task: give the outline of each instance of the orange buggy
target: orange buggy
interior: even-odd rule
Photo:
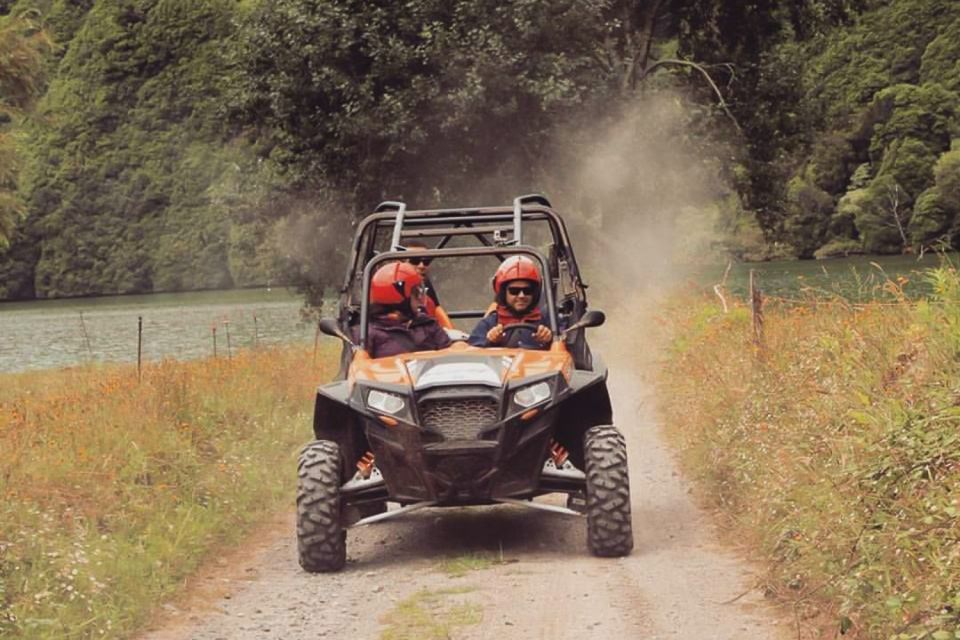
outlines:
[[[585,329],[603,324],[603,312],[587,309],[586,293],[564,223],[543,195],[517,197],[512,206],[408,211],[403,203],[385,202],[359,224],[339,301],[337,317],[321,319],[321,330],[344,341],[339,378],[317,389],[313,426],[315,440],[304,446],[298,465],[297,532],[300,566],[311,572],[340,570],[346,562],[346,528],[387,520],[421,508],[508,503],[586,518],[588,548],[598,556],[624,556],[633,546],[626,448],[622,434],[612,424],[612,410],[606,384],[607,369],[586,343]],[[444,350],[409,353],[374,359],[364,350],[369,312],[368,297],[371,274],[388,261],[422,256],[445,264],[456,287],[447,284],[443,293],[452,323],[474,322],[484,315],[488,297],[471,308],[460,303],[485,288],[463,282],[494,271],[498,261],[519,253],[537,262],[543,277],[542,303],[555,338],[548,350],[468,347],[463,331],[449,329],[454,342]],[[567,507],[532,500],[550,492],[568,494]],[[434,249],[405,250],[404,241],[435,241]],[[350,339],[358,325],[359,342]]]

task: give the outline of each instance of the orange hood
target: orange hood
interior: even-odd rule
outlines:
[[[372,381],[384,383],[405,385],[420,389],[449,384],[480,385],[499,387],[511,380],[555,372],[559,372],[569,381],[573,368],[572,358],[562,342],[554,342],[550,350],[544,351],[517,349],[472,347],[460,341],[443,350],[415,352],[373,359],[362,350],[355,355],[349,371],[350,386],[357,381]]]

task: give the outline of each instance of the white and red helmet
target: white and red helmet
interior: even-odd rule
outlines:
[[[501,305],[505,304],[506,286],[510,281],[523,280],[531,282],[534,287],[533,301],[532,306],[536,305],[539,301],[542,279],[539,269],[532,259],[521,255],[514,255],[503,261],[495,273],[492,283],[497,301]]]

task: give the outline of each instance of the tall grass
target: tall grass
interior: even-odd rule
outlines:
[[[960,278],[954,268],[943,267],[927,274],[935,295],[929,301],[909,302],[897,293],[902,283],[889,282],[886,297],[895,301],[852,306],[837,298],[808,300],[809,304],[767,307],[764,348],[753,346],[749,311],[743,304],[724,314],[715,301],[691,295],[674,299],[663,317],[672,339],[658,382],[663,418],[688,467],[738,537],[762,553],[769,563],[768,593],[793,607],[801,636],[946,640],[960,637],[960,336]]]
[[[141,623],[157,600],[172,591],[182,577],[251,524],[280,505],[292,502],[296,449],[311,436],[310,415],[314,386],[333,373],[334,353],[326,353],[318,366],[312,368],[310,352],[300,347],[238,353],[233,358],[186,362],[166,361],[145,366],[141,382],[129,366],[80,368],[0,377],[0,637],[40,639],[122,637]]]

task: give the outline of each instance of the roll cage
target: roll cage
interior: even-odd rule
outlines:
[[[586,285],[582,280],[564,221],[544,196],[533,194],[515,198],[512,206],[480,207],[422,210],[408,210],[404,202],[384,201],[358,225],[339,299],[338,322],[343,330],[360,325],[360,346],[366,345],[369,285],[374,269],[388,261],[419,257],[437,258],[493,255],[502,261],[509,255],[524,254],[538,262],[546,284],[543,294],[552,330],[557,334],[559,313],[568,326],[578,321],[587,310]],[[524,226],[535,222],[549,229],[550,240],[545,252],[524,243]],[[567,342],[578,368],[591,368],[589,353],[581,330]],[[450,318],[482,318],[485,309],[446,309]],[[474,237],[478,246],[447,248],[448,244],[456,237]],[[414,240],[429,240],[436,240],[435,249],[408,248],[405,243]]]

